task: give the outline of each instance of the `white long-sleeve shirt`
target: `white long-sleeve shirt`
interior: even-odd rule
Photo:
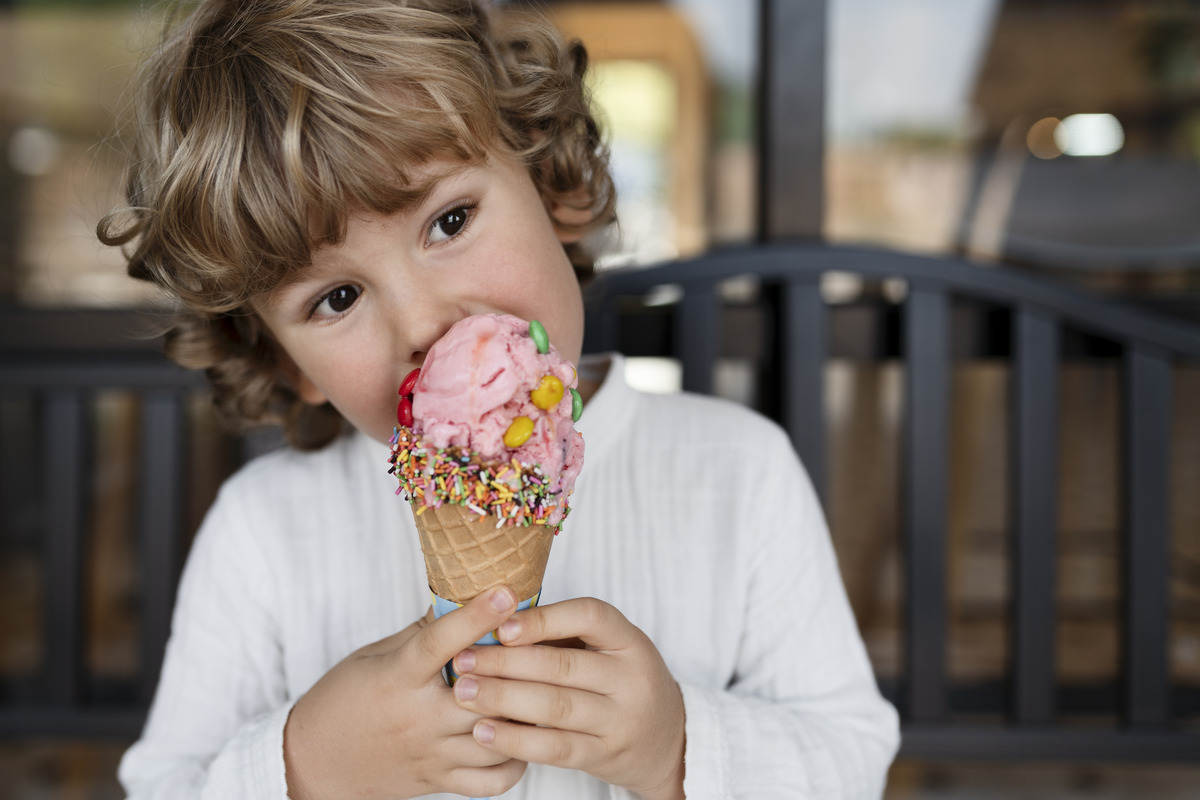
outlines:
[[[878,798],[898,743],[897,714],[879,694],[844,592],[820,506],[784,433],[772,423],[732,403],[692,395],[642,395],[624,384],[621,359],[617,357],[579,422],[587,450],[568,519],[551,552],[541,603],[588,595],[610,602],[653,640],[682,689],[686,712],[685,791],[688,798]],[[181,583],[161,679],[145,730],[121,763],[120,778],[133,799],[286,798],[282,732],[293,703],[346,654],[404,628],[426,612],[430,599],[411,513],[387,470],[388,447],[355,432],[314,454],[281,451],[253,461],[225,484],[196,538]],[[631,795],[578,772],[532,764],[505,799],[623,798]]]

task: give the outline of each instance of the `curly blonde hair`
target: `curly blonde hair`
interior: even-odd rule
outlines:
[[[128,206],[108,213],[97,226],[102,243],[126,247],[129,275],[161,285],[180,305],[166,338],[167,355],[185,367],[205,370],[223,416],[242,425],[280,423],[293,447],[319,449],[338,435],[342,421],[332,406],[311,407],[301,401],[281,372],[277,347],[250,304],[309,263],[314,246],[340,243],[355,209],[392,213],[415,199],[409,171],[439,156],[478,163],[499,152],[523,159],[548,209],[560,206],[587,212],[587,224],[558,226],[580,235],[613,222],[615,200],[607,153],[584,86],[587,53],[579,41],[566,42],[545,20],[527,15],[491,15],[473,0],[203,0],[191,15],[173,25],[141,68],[126,189]],[[564,246],[582,281],[590,272],[591,261],[580,246]]]

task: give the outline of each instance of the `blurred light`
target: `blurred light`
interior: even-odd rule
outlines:
[[[755,275],[744,275],[731,278],[721,282],[717,288],[721,297],[726,303],[745,304],[753,303],[759,295],[761,284],[760,278]]]
[[[831,271],[821,275],[820,290],[823,300],[830,304],[841,304],[853,302],[859,298],[863,289],[863,279],[855,273]]]
[[[644,295],[642,302],[645,307],[654,307],[672,305],[679,302],[684,297],[684,290],[681,284],[661,284],[653,287]]]
[[[675,359],[650,357],[627,357],[625,361],[625,379],[629,386],[637,390],[649,393],[662,394],[679,393],[682,388],[682,364]]]
[[[35,127],[24,127],[15,131],[9,143],[8,156],[11,167],[20,174],[32,177],[44,176],[53,172],[60,160],[62,148],[59,136],[49,129]]]
[[[753,407],[756,393],[756,376],[753,362],[747,359],[720,358],[715,361],[712,375],[713,393],[717,396],[746,406]]]
[[[1042,159],[1051,159],[1063,155],[1063,150],[1057,142],[1057,133],[1061,126],[1060,120],[1053,117],[1048,117],[1035,122],[1030,128],[1027,134],[1026,141],[1030,152],[1035,156]]]
[[[902,278],[885,278],[882,283],[882,293],[886,300],[894,304],[901,304],[907,299],[909,291],[909,286],[908,281]]]
[[[666,67],[650,61],[622,60],[598,61],[589,68],[594,101],[605,113],[613,136],[629,139],[645,147],[663,147],[670,141],[676,125],[678,104],[676,81]]]
[[[1182,663],[1191,665],[1200,663],[1200,639],[1193,635],[1189,636],[1179,636],[1172,646],[1172,653],[1173,657]]]
[[[1103,156],[1110,155],[1120,150],[1124,143],[1124,131],[1116,117],[1110,114],[1077,114],[1066,117],[1054,131],[1054,141],[1065,154],[1073,156]]]

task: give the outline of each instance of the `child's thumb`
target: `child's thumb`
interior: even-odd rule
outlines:
[[[422,627],[400,652],[402,660],[412,660],[408,665],[415,671],[407,674],[426,675],[436,673],[457,654],[496,628],[515,612],[517,604],[515,593],[507,587],[499,586],[482,593],[461,607]]]

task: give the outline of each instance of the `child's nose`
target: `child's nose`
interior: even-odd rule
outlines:
[[[403,321],[398,341],[403,342],[407,350],[406,361],[417,366],[422,365],[429,350],[456,322],[467,316],[466,312],[452,305],[444,305],[438,304],[435,308],[413,309],[398,312]]]
[[[422,365],[429,350],[455,323],[469,315],[474,307],[469,292],[460,285],[428,270],[422,270],[420,264],[401,259],[389,264],[379,288],[382,306],[379,310],[393,342],[393,356],[416,366]]]

